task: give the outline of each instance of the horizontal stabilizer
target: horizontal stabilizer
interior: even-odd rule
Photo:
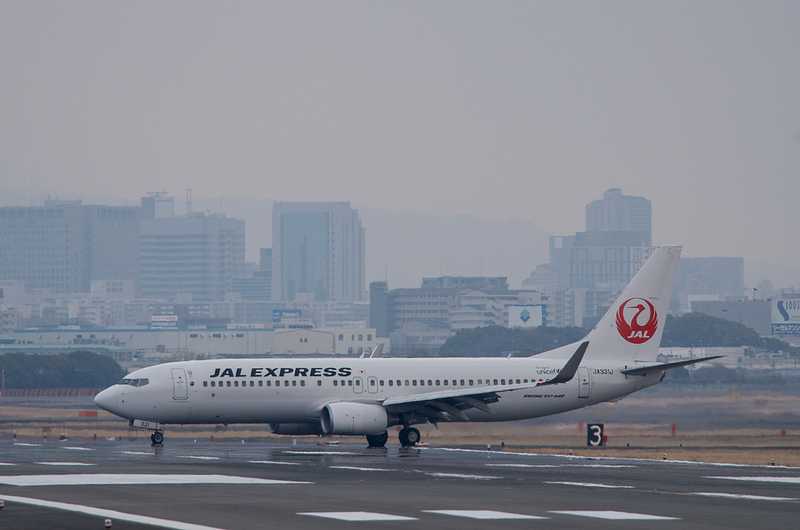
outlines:
[[[696,359],[692,359],[683,361],[679,361],[648,366],[638,368],[626,369],[619,371],[626,375],[643,375],[660,372],[710,360],[721,358],[724,356],[719,355],[717,356],[713,356]]]
[[[552,379],[539,384],[539,386],[563,383],[569,382],[574,376],[581,362],[589,344],[587,340],[581,344],[573,355],[556,376]]]

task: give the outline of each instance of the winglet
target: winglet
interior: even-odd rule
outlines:
[[[552,379],[539,384],[538,386],[549,385],[569,382],[574,376],[590,343],[588,341],[581,343],[581,344],[571,358],[567,362],[557,375]]]

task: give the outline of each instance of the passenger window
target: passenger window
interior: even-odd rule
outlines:
[[[263,387],[263,380],[259,380],[258,382],[258,386],[261,387]]]
[[[380,380],[379,385],[380,386],[385,386],[384,384],[384,380]]]
[[[297,382],[296,380],[292,380],[292,386],[297,386]]]
[[[460,380],[460,383],[463,387],[465,384],[465,380]]]
[[[266,381],[266,384],[268,387],[271,386],[271,381],[267,380],[269,381]]]
[[[448,380],[445,379],[443,382],[444,386],[448,386]]]
[[[405,386],[409,386],[410,383],[409,380],[405,380]]]
[[[360,379],[356,379],[355,384],[355,386],[361,386],[361,381]]]
[[[452,385],[455,386],[457,385],[457,381],[456,380],[452,380]]]
[[[473,386],[474,382],[471,378],[469,381],[469,385],[472,386]]]
[[[238,381],[234,381],[234,387],[238,387],[239,386],[239,382]]]
[[[501,385],[505,385],[505,379],[501,379],[500,382]]]
[[[208,381],[203,381],[203,386],[206,387],[208,386]]]
[[[215,381],[211,381],[211,387],[215,387],[216,386]]]
[[[428,386],[432,386],[432,380],[428,380],[427,382]]]
[[[498,380],[496,379],[494,379],[493,382],[494,385],[498,385]]]
[[[412,386],[417,386],[417,380],[412,380]]]
[[[353,382],[352,380],[348,380],[348,384],[349,386],[353,386]]]
[[[318,386],[322,386],[322,380],[317,380],[317,384]]]
[[[482,383],[482,379],[478,379],[477,382],[478,385],[481,385]]]
[[[393,386],[393,380],[388,380],[388,382],[389,386]]]
[[[397,380],[396,383],[398,387],[401,386],[401,380]]]
[[[255,386],[255,382],[251,380],[250,383],[250,387],[254,387]]]
[[[520,384],[520,379],[516,379],[516,384]]]
[[[376,383],[375,380],[370,380],[369,382],[370,386],[374,387],[375,385],[376,387]]]
[[[231,381],[227,381],[227,387],[231,387],[232,386]]]
[[[337,380],[333,380],[333,386],[336,386],[334,387],[338,386],[338,382]]]
[[[441,384],[440,380],[436,380],[436,383],[435,381],[436,386],[440,386]]]

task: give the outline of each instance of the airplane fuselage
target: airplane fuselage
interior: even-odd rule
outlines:
[[[97,403],[123,417],[176,424],[316,422],[325,404],[333,402],[381,403],[390,398],[441,391],[469,389],[470,393],[480,393],[482,387],[521,385],[530,387],[503,392],[503,398],[491,405],[491,413],[472,408],[463,412],[469,421],[509,421],[549,415],[619,398],[658,382],[661,375],[627,376],[619,372],[626,367],[612,361],[584,362],[569,383],[533,387],[534,383],[551,379],[562,369],[564,359],[526,358],[457,358],[423,359],[386,358],[368,359],[260,359],[191,361],[168,363],[139,370],[125,378],[134,384],[118,384],[99,394]],[[467,421],[456,417],[450,421]]]

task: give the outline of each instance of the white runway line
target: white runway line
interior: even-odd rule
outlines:
[[[484,480],[499,479],[503,477],[493,476],[474,475],[464,474],[446,473],[436,472],[425,472],[426,475],[434,477],[447,478],[460,478],[465,479]]]
[[[151,517],[80,505],[63,503],[16,496],[12,496],[0,494],[0,498],[6,502],[25,504],[79,513],[83,513],[88,515],[111,519],[113,521],[123,521],[137,523],[178,530],[220,530],[219,528]]]
[[[356,471],[381,471],[385,472],[392,471],[396,471],[391,469],[371,468],[366,467],[344,466],[330,466],[331,469],[358,470]]]
[[[545,481],[546,484],[563,485],[575,486],[591,488],[597,488],[620,489],[633,489],[635,486],[619,485],[609,485],[597,483],[565,482],[567,481]]]
[[[460,517],[470,518],[482,520],[494,520],[517,519],[534,520],[549,519],[545,517],[521,514],[489,510],[423,510],[423,512]]]
[[[94,466],[95,464],[88,463],[72,462],[47,462],[44,461],[40,462],[35,462],[33,463],[39,465],[62,466]]]
[[[800,484],[800,477],[780,477],[758,476],[707,476],[703,478],[723,480],[743,481],[776,483],[791,484]]]
[[[292,462],[271,461],[261,460],[258,460],[254,461],[248,461],[248,463],[257,464],[280,465],[301,465],[300,463]]]
[[[612,511],[551,511],[548,513],[553,513],[566,515],[570,515],[608,520],[647,520],[651,521],[664,520],[680,520],[680,518],[660,516],[646,514]]]
[[[62,475],[32,475],[0,476],[0,484],[16,486],[60,486],[83,485],[159,485],[206,484],[258,484],[262,485],[285,484],[313,484],[308,482],[291,481],[220,475],[143,474],[64,474]]]
[[[351,522],[388,521],[414,521],[418,518],[371,512],[364,512],[356,511],[354,512],[306,512],[298,513],[298,515],[303,515],[333,519]]]
[[[713,492],[696,492],[691,495],[724,498],[740,500],[759,500],[776,501],[796,501],[800,500],[799,498],[777,497],[762,496],[741,494],[711,493]]]
[[[208,456],[203,456],[183,455],[178,455],[177,458],[195,459],[198,460],[220,460],[220,457]]]

